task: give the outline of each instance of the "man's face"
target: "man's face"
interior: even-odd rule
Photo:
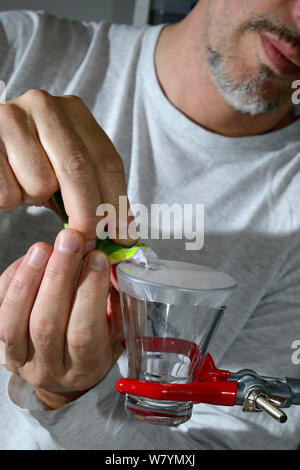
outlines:
[[[253,115],[269,112],[291,103],[293,81],[300,78],[300,0],[207,0],[207,9],[206,28],[203,36],[206,48],[206,56],[214,81],[227,101],[237,109]]]

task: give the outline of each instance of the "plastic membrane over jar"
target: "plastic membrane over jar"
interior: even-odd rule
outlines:
[[[183,384],[193,382],[194,369],[204,363],[210,342],[222,319],[229,300],[237,284],[231,276],[206,267],[183,262],[160,260],[158,264],[153,265],[150,270],[143,263],[139,264],[128,262],[120,263],[117,267],[117,273],[123,318],[128,364],[128,378],[148,382]],[[171,426],[180,424],[188,420],[192,413],[193,403],[157,400],[126,394],[125,409],[131,416],[146,422]]]

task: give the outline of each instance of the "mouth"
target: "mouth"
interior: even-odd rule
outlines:
[[[260,37],[265,54],[272,69],[280,75],[286,76],[290,76],[300,74],[300,54],[295,47],[291,44],[280,40],[275,37],[269,33],[260,34]]]

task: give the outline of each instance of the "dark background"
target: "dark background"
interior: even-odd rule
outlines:
[[[67,17],[75,20],[92,21],[106,20],[110,22],[128,24],[134,24],[138,26],[147,23],[154,24],[175,22],[183,18],[190,10],[195,3],[195,0],[0,0],[0,11],[21,9],[34,10],[41,10],[60,17]]]
[[[60,17],[68,17],[72,19],[89,21],[93,20],[98,21],[103,19],[114,22],[131,24],[132,23],[135,0],[0,0],[0,11],[20,9],[37,10],[42,10]]]

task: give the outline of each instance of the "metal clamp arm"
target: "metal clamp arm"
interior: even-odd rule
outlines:
[[[298,405],[300,405],[300,379],[290,378],[286,378],[286,381],[291,391],[292,398],[291,400],[291,404]]]
[[[300,404],[300,380],[293,378],[282,378],[266,377],[258,375],[254,370],[245,369],[236,373],[232,373],[229,380],[234,380],[237,384],[237,400],[236,404],[243,406],[243,411],[248,412],[252,412],[265,411],[271,416],[279,422],[283,423],[287,421],[287,415],[280,409]]]

